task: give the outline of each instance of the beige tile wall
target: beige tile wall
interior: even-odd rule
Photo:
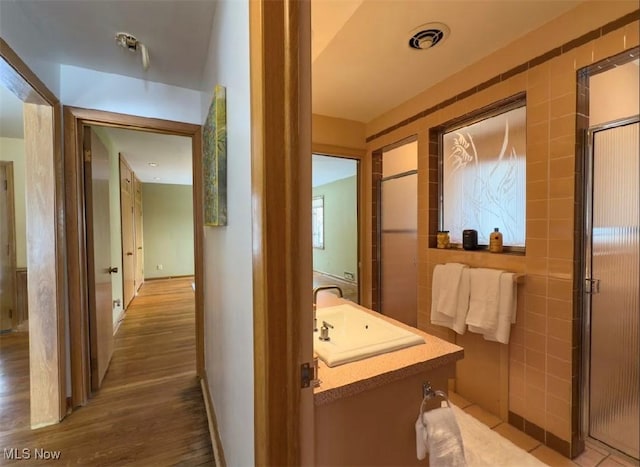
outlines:
[[[370,142],[368,153],[416,133],[419,143],[419,294],[418,327],[437,336],[452,340],[453,332],[430,324],[431,276],[436,263],[459,261],[475,267],[501,268],[526,273],[526,283],[520,286],[517,324],[513,328],[509,351],[509,410],[532,422],[563,440],[571,442],[572,377],[577,374],[577,365],[572,364],[572,350],[577,343],[572,340],[573,321],[574,211],[576,88],[576,70],[638,45],[640,24],[636,21],[630,24],[466,98]],[[428,245],[429,207],[429,129],[522,91],[527,93],[527,255],[493,255],[489,253],[430,249]],[[491,68],[505,71],[514,66],[513,56],[520,52],[515,45],[510,54],[504,52],[505,64],[491,63]],[[439,85],[438,99],[442,100],[459,92],[453,79],[450,91]]]

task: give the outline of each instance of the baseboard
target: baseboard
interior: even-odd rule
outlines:
[[[208,380],[206,370],[203,371],[203,376],[200,380],[207,416],[209,429],[215,462],[216,467],[226,467],[223,449],[219,434],[215,412],[208,385]]]
[[[191,278],[195,276],[192,274],[188,274],[186,275],[174,275],[158,277],[144,278],[145,282],[150,281],[168,280],[173,279],[178,279]]]
[[[562,439],[550,432],[549,432],[521,416],[510,411],[508,413],[508,423],[550,448],[570,459],[572,458],[571,442]]]
[[[329,277],[333,279],[337,280],[350,284],[357,285],[357,281],[355,280],[351,280],[347,279],[342,276],[338,276],[338,275],[321,271],[318,270],[314,270],[313,272]]]

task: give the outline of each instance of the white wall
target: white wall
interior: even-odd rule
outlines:
[[[0,161],[13,161],[14,195],[15,225],[16,237],[16,265],[19,269],[27,267],[26,248],[25,193],[25,155],[24,140],[15,138],[0,138]]]
[[[249,62],[249,1],[222,0],[217,5],[204,81],[206,88],[212,91],[215,84],[222,84],[227,89],[228,169],[228,227],[205,227],[204,253],[205,257],[205,360],[208,380],[227,465],[254,465],[254,417],[252,267],[251,173],[250,83]],[[210,91],[202,103],[202,120],[204,121],[212,95]]]
[[[60,65],[61,87],[61,101],[65,105],[153,118],[158,118],[197,124],[202,124],[200,112],[202,93],[192,90],[113,74],[96,71],[69,65]]]

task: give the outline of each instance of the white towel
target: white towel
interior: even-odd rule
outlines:
[[[446,263],[443,268],[438,268],[437,273],[434,269],[434,274],[438,273],[442,276],[439,282],[440,287],[437,305],[437,312],[453,318],[456,316],[457,308],[458,292],[462,271],[468,266],[458,263]]]
[[[445,278],[445,274],[440,274],[441,269],[444,269],[444,265],[436,265],[433,275],[432,288],[431,323],[437,325],[444,326],[454,330],[459,334],[464,334],[466,330],[465,320],[467,315],[469,300],[469,270],[466,266],[460,269],[461,272],[457,289],[456,306],[454,316],[450,316],[439,311],[438,306],[443,288],[442,282]]]
[[[499,342],[503,344],[508,344],[510,336],[511,324],[515,323],[517,300],[517,286],[514,280],[514,273],[505,273],[501,274],[500,283],[499,301],[498,312],[498,322],[495,332],[489,332],[484,334],[485,339]]]
[[[474,332],[493,332],[497,329],[498,317],[498,307],[500,284],[500,278],[503,272],[500,270],[481,268],[470,269],[470,293],[469,308],[466,320],[470,330]]]
[[[424,459],[429,452],[429,465],[433,467],[461,467],[466,466],[462,437],[454,413],[451,408],[437,408],[420,415],[415,423],[417,456],[418,460]]]

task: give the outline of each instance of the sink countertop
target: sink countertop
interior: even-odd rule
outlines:
[[[425,343],[330,368],[323,361],[319,359],[319,378],[322,384],[314,390],[314,399],[315,405],[323,405],[339,399],[357,394],[369,389],[402,379],[406,377],[425,372],[453,363],[463,358],[463,348],[414,328],[349,301],[339,298],[330,292],[319,292],[317,302],[318,308],[322,308],[347,303],[361,309],[395,325],[411,331],[425,339]]]

